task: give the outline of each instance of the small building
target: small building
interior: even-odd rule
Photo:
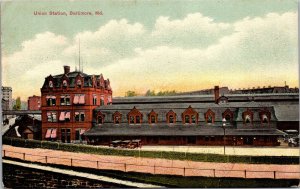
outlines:
[[[41,116],[39,115],[20,115],[15,119],[15,123],[12,125],[10,127],[5,133],[4,136],[11,137],[27,139],[30,139],[41,140]]]
[[[41,97],[39,96],[34,95],[30,97],[28,97],[28,104],[27,109],[30,110],[40,110],[41,106]]]
[[[83,133],[92,127],[92,117],[93,111],[96,107],[112,104],[112,92],[109,79],[105,80],[102,74],[98,75],[89,75],[80,71],[75,70],[72,73],[69,66],[64,66],[64,73],[62,74],[46,77],[43,85],[41,89],[41,100],[42,122],[42,140],[46,140],[66,142],[68,143],[81,141]]]

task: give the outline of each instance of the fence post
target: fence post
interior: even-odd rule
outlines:
[[[97,170],[99,166],[99,161],[97,161]]]
[[[126,163],[124,163],[124,170],[126,173]]]
[[[45,156],[45,162],[47,165],[47,156]]]
[[[213,173],[214,177],[216,177],[215,174],[215,169],[213,169]]]
[[[25,160],[25,153],[23,153],[23,160]]]
[[[274,179],[276,179],[276,171],[274,171]]]
[[[71,157],[71,166],[73,166],[73,161]]]
[[[244,171],[244,175],[245,177],[243,178],[246,178],[246,170]]]
[[[183,176],[185,176],[185,166],[183,169],[184,173],[183,171]]]

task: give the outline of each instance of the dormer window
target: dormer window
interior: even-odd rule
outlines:
[[[210,109],[205,113],[205,117],[206,123],[210,124],[214,123],[215,119],[215,113]]]
[[[105,115],[100,112],[99,112],[97,116],[97,123],[99,124],[103,124],[104,122]]]
[[[251,124],[253,120],[253,112],[248,109],[247,111],[246,109],[245,113],[244,111],[242,115],[243,117],[244,123],[247,124]]]
[[[167,114],[166,116],[167,120],[167,123],[170,124],[175,124],[176,122],[176,113],[174,111],[170,110]]]
[[[182,113],[183,123],[186,124],[196,124],[198,121],[198,113],[190,106]]]
[[[128,114],[128,116],[127,114],[129,124],[141,124],[142,122],[143,117],[141,116],[143,116],[141,112],[134,107]]]
[[[52,88],[53,88],[53,81],[49,81],[49,87]]]
[[[262,122],[264,123],[268,123],[268,117],[264,114],[262,117]]]
[[[271,117],[271,113],[266,109],[265,109],[259,112],[259,114],[260,117],[261,123],[265,124],[269,123]]]
[[[233,121],[233,112],[229,110],[231,109],[226,109],[225,112],[222,113],[222,117],[225,118],[226,122],[228,123]]]
[[[65,80],[63,80],[63,87],[67,87],[67,81]]]
[[[251,123],[251,119],[250,115],[246,115],[245,119],[245,123]]]
[[[116,111],[113,115],[113,118],[114,124],[120,124],[121,123],[121,119],[122,115],[120,112]]]
[[[149,124],[153,124],[157,123],[157,118],[158,114],[155,112],[154,112],[153,108],[152,110],[148,115],[148,120]]]

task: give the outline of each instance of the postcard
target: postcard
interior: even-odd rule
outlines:
[[[65,0],[59,1],[33,0],[29,1],[1,1],[1,52],[2,164],[3,168],[2,177],[3,186],[9,188],[103,188],[110,187],[125,188],[138,187],[155,188],[160,187],[183,188],[299,187],[299,100],[298,43],[298,0],[176,0],[172,1],[162,0],[111,0]]]

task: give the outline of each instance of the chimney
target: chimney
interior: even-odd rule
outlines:
[[[70,66],[64,66],[64,74],[68,74],[70,71]]]
[[[219,86],[215,86],[214,88],[215,102],[217,104],[218,104],[219,92]]]

